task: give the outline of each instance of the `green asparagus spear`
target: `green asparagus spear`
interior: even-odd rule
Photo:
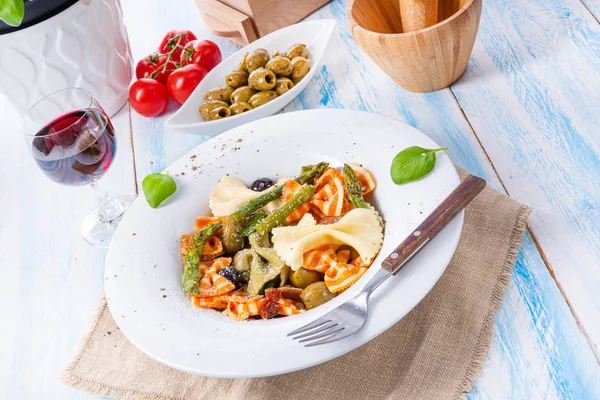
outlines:
[[[259,210],[247,220],[238,232],[239,235],[244,236],[250,236],[256,230],[256,226],[260,221],[266,217],[266,212]]]
[[[315,165],[306,165],[301,167],[301,174],[303,174],[311,170],[314,166]]]
[[[283,190],[283,185],[279,185],[272,190],[254,199],[249,200],[249,202],[230,215],[237,222],[242,222],[247,216],[280,197],[281,197]],[[294,180],[300,184],[304,184],[312,182],[324,172],[328,165],[328,163],[322,162],[313,167],[310,171],[302,174]]]
[[[276,200],[277,198],[281,197],[283,190],[283,185],[279,185],[272,190],[256,198],[250,200],[243,206],[235,212],[230,215],[237,222],[242,222],[247,216],[261,208],[272,201]]]
[[[348,197],[350,201],[355,207],[360,208],[368,208],[367,204],[364,202],[362,192],[362,186],[352,168],[345,163],[342,172]]]
[[[185,293],[192,295],[199,295],[199,282],[201,278],[199,269],[199,265],[203,249],[210,238],[222,227],[222,223],[218,222],[208,225],[194,234],[189,241],[188,249],[188,253],[185,258],[184,263],[184,271],[182,279],[182,283]]]
[[[324,162],[320,162],[307,171],[302,173],[299,177],[295,179],[298,183],[302,185],[308,183],[312,183],[316,179],[322,175],[327,167],[328,167],[329,163]]]
[[[259,223],[256,226],[256,231],[261,235],[265,235],[278,225],[297,209],[313,195],[315,190],[314,185],[307,185],[302,189],[280,208],[274,211]]]

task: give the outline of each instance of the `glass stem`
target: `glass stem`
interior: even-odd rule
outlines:
[[[124,205],[121,201],[116,198],[109,196],[106,190],[100,189],[96,183],[90,185],[95,193],[97,199],[98,207],[98,217],[101,222],[109,222],[121,216],[125,209]]]

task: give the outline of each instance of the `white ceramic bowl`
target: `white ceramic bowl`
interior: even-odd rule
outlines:
[[[286,337],[287,333],[317,318],[356,294],[380,267],[381,262],[459,183],[457,172],[447,156],[440,153],[435,168],[425,179],[397,187],[388,175],[392,158],[401,149],[415,145],[430,148],[440,147],[419,131],[394,119],[364,112],[340,110],[310,110],[282,114],[249,123],[205,142],[170,166],[167,170],[176,178],[178,189],[174,196],[156,209],[151,209],[142,195],[129,208],[114,237],[107,257],[105,291],[110,309],[119,327],[132,343],[154,359],[184,371],[215,377],[257,377],[284,373],[308,367],[339,356],[367,342],[393,325],[421,301],[441,276],[456,249],[464,218],[461,213],[396,276],[385,282],[371,297],[368,320],[361,331],[340,341],[322,346],[306,348]],[[387,222],[382,250],[363,278],[335,299],[319,307],[296,316],[260,321],[235,321],[216,311],[194,308],[181,289],[182,264],[178,245],[181,234],[192,231],[196,216],[209,215],[208,195],[222,175],[229,174],[249,184],[258,177],[268,176],[274,178],[298,175],[301,166],[324,160],[339,168],[348,160],[363,164],[373,175],[377,182],[374,197],[368,196]]]
[[[312,78],[321,68],[327,55],[327,48],[328,44],[337,24],[336,20],[316,20],[297,24],[276,31],[248,45],[221,62],[204,78],[180,109],[165,122],[166,129],[207,136],[212,136],[246,123],[276,114],[294,99],[308,84]],[[311,69],[308,74],[289,91],[270,102],[262,106],[242,114],[215,121],[204,121],[197,110],[204,102],[203,95],[212,88],[225,85],[225,78],[228,73],[238,68],[244,54],[258,48],[265,48],[271,53],[275,50],[285,51],[293,43],[301,43],[306,44],[310,54]]]

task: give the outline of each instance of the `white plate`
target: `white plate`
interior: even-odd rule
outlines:
[[[274,32],[248,45],[221,62],[204,78],[180,109],[165,122],[165,128],[194,134],[212,136],[249,122],[276,114],[294,99],[308,84],[312,78],[321,68],[327,54],[326,49],[337,24],[335,20],[327,20],[312,21],[296,24]],[[228,73],[238,68],[244,54],[258,48],[265,48],[271,53],[276,50],[284,51],[294,43],[301,43],[306,44],[310,54],[311,69],[307,75],[291,90],[267,104],[242,114],[215,121],[204,121],[197,110],[204,102],[203,95],[214,87],[225,86],[225,78]]]
[[[414,145],[430,148],[440,147],[419,131],[394,119],[364,112],[337,110],[311,110],[278,115],[241,126],[202,144],[173,164],[168,170],[177,179],[178,189],[175,195],[156,209],[151,209],[141,195],[129,209],[114,236],[107,258],[105,289],[110,309],[118,326],[131,342],[154,359],[180,370],[215,377],[258,377],[284,373],[312,366],[339,356],[365,343],[389,328],[411,310],[431,289],[444,271],[456,248],[463,223],[462,213],[453,221],[397,276],[388,280],[371,297],[368,321],[359,333],[337,342],[308,349],[286,337],[287,333],[317,318],[357,293],[377,270],[381,262],[459,183],[457,172],[447,156],[439,153],[437,163],[431,174],[416,183],[396,186],[388,175],[393,156],[403,148]],[[374,174],[377,184],[372,201],[387,222],[382,250],[365,276],[351,288],[325,305],[296,316],[263,321],[234,321],[215,311],[194,308],[181,289],[182,266],[178,244],[180,235],[193,229],[196,216],[208,215],[208,195],[223,174],[229,174],[249,184],[258,177],[269,176],[273,178],[298,175],[301,166],[324,160],[339,168],[346,160],[361,163]]]

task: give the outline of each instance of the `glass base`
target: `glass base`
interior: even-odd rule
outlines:
[[[135,194],[130,194],[114,197],[107,202],[103,203],[84,218],[81,230],[84,240],[90,244],[100,248],[108,248],[112,239],[114,233],[126,210],[137,197]]]

